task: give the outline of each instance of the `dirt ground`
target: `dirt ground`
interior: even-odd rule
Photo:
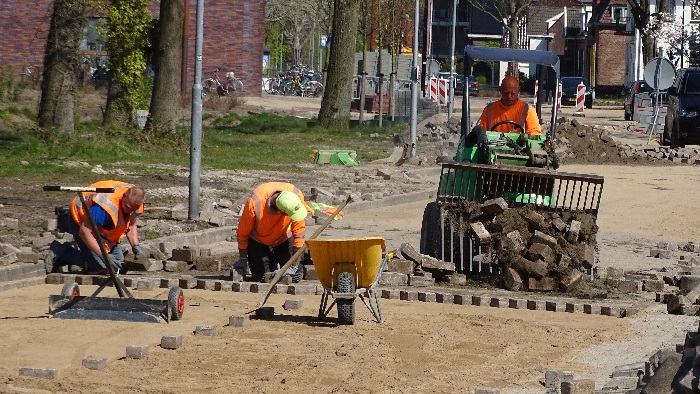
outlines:
[[[49,319],[47,311],[48,295],[60,293],[60,285],[42,285],[0,293],[0,355],[0,392],[29,393],[140,393],[283,392],[290,393],[469,393],[481,386],[500,388],[502,393],[545,393],[542,382],[546,370],[570,370],[577,379],[595,379],[598,390],[604,386],[615,366],[643,361],[660,348],[682,343],[687,331],[697,331],[698,317],[666,315],[664,305],[652,303],[633,317],[615,318],[604,316],[386,300],[380,300],[386,323],[378,325],[360,302],[357,306],[357,323],[352,326],[337,326],[334,311],[326,322],[316,320],[321,296],[272,295],[267,305],[275,307],[276,317],[271,320],[249,319],[242,328],[227,327],[228,318],[250,308],[260,300],[261,294],[185,290],[186,309],[182,321],[161,324]],[[700,171],[694,166],[564,164],[559,171],[605,175],[598,225],[599,266],[629,270],[658,269],[675,261],[648,258],[649,248],[661,240],[678,242],[699,241],[700,227],[694,210],[700,189]],[[419,245],[421,218],[428,199],[412,203],[348,213],[322,233],[324,237],[348,238],[381,235],[390,249],[406,242]],[[233,199],[258,182],[275,176],[268,173],[217,173],[203,179],[213,195],[229,192]],[[0,217],[28,216],[33,206],[17,202],[26,189],[40,188],[41,180],[5,179],[0,192],[5,201],[0,208]],[[307,114],[318,107],[318,98],[289,101],[276,98],[246,100],[248,106]],[[134,176],[149,190],[175,194],[188,184],[186,170],[163,178]],[[584,122],[624,126],[621,110],[589,110]],[[60,376],[55,381],[17,376],[20,367],[57,368]],[[140,360],[125,358],[125,347],[136,343],[150,346],[148,357]],[[175,351],[159,347],[162,334],[182,334],[183,346]],[[80,363],[86,357],[107,359],[107,367],[101,371],[87,370]],[[137,298],[166,299],[166,289],[133,292]],[[199,324],[216,325],[216,336],[193,335]],[[286,312],[281,305],[289,298],[302,299],[303,308]],[[32,209],[53,214],[52,206]],[[341,182],[342,169],[331,168]],[[83,286],[83,293],[88,295],[95,286]],[[373,172],[371,163],[359,171]],[[109,288],[103,295],[112,296]]]

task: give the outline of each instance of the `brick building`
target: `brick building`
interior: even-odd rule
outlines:
[[[216,66],[233,71],[244,83],[243,94],[257,96],[261,95],[260,83],[262,72],[262,61],[265,36],[264,25],[265,0],[207,0],[204,5],[204,30],[202,70],[204,80]],[[35,0],[30,2],[10,0],[0,0],[0,69],[5,70],[13,68],[17,76],[25,67],[30,66],[35,70],[40,70],[43,64],[44,50],[53,11],[53,0]],[[182,75],[184,81],[181,86],[190,91],[194,78],[194,62],[197,0],[182,0],[187,2],[186,43],[183,53],[186,60],[186,69]],[[155,20],[159,18],[159,2],[153,0],[149,7]],[[99,55],[101,48],[83,47],[83,51],[92,56]]]

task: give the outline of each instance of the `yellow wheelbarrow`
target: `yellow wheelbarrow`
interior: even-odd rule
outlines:
[[[379,301],[375,288],[379,280],[381,273],[387,262],[387,257],[382,255],[386,248],[384,238],[375,237],[353,239],[310,239],[306,241],[319,280],[324,288],[318,317],[323,320],[337,303],[339,325],[352,325],[355,321],[355,299],[358,295],[379,324],[383,322]],[[335,298],[329,307],[327,304],[329,296]]]

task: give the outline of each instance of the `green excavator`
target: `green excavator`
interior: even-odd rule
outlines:
[[[490,130],[477,134],[470,132],[470,99],[466,90],[463,95],[460,143],[453,159],[443,161],[436,201],[430,202],[425,209],[422,222],[420,252],[438,259],[455,263],[456,271],[464,273],[497,269],[497,262],[473,259],[484,252],[477,238],[465,230],[465,223],[454,223],[454,215],[448,215],[448,211],[466,201],[481,203],[501,196],[510,206],[530,205],[539,210],[581,211],[597,215],[604,180],[602,176],[556,172],[559,164],[555,151],[555,134],[557,114],[556,99],[553,105],[549,131],[542,135],[529,135],[524,132],[526,126],[512,120],[493,124],[492,130],[503,124],[511,124],[513,132],[506,133]],[[557,55],[548,51],[466,46],[464,57],[464,66],[467,71],[475,61],[498,61],[537,64],[537,76],[544,76],[548,66],[553,69],[555,78],[559,79],[559,60]],[[537,116],[541,119],[542,99],[536,103]]]

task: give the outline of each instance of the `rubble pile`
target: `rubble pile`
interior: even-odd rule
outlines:
[[[460,231],[471,234],[503,267],[502,278],[504,287],[510,290],[556,291],[569,292],[574,290],[580,283],[586,270],[590,269],[595,265],[596,251],[596,235],[598,228],[593,215],[581,211],[566,212],[540,211],[529,205],[510,207],[503,198],[497,198],[481,204],[469,201],[445,205],[449,220],[457,231],[459,223],[470,223]]]

